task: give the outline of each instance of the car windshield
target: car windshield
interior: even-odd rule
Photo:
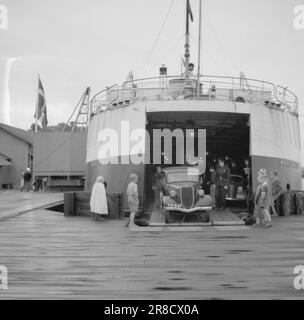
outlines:
[[[190,169],[188,170],[182,171],[178,171],[168,172],[167,175],[167,183],[180,182],[192,182],[197,183],[199,179],[198,173],[196,170],[192,170]]]

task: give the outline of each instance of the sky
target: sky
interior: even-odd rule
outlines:
[[[158,67],[162,64],[167,64],[169,74],[179,74],[184,45],[185,21],[185,0],[22,0],[0,0],[0,4],[8,8],[8,30],[0,30],[0,57],[21,57],[12,66],[10,74],[10,116],[12,125],[27,129],[33,121],[37,94],[37,76],[39,72],[46,94],[49,123],[54,124],[67,121],[86,87],[90,86],[94,93],[114,84],[123,82],[131,69],[135,78],[158,76]],[[241,70],[249,78],[259,79],[286,86],[300,98],[300,113],[304,115],[304,29],[296,30],[293,23],[295,18],[294,9],[297,5],[304,5],[304,0],[202,0],[203,5],[202,22],[202,74],[239,76]],[[197,59],[198,19],[198,8],[199,0],[191,0],[195,21],[190,25],[191,39],[191,60],[196,64]],[[304,117],[300,118],[303,126]]]

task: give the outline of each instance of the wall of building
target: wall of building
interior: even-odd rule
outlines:
[[[0,185],[5,184],[12,183],[15,187],[19,186],[20,182],[21,172],[27,168],[28,164],[28,158],[29,146],[27,143],[0,129],[0,153],[4,154],[12,159],[12,165],[14,166],[8,167],[0,167]]]

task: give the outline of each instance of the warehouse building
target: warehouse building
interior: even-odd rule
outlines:
[[[0,188],[16,188],[20,186],[21,176],[22,172],[28,167],[32,167],[33,155],[33,133],[17,128],[3,124],[0,124]]]

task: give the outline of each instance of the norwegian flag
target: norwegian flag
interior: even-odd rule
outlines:
[[[47,110],[45,94],[44,89],[40,78],[38,75],[38,91],[37,102],[36,111],[34,117],[39,123],[42,128],[44,129],[46,128],[48,123],[47,116]]]
[[[187,14],[189,18],[189,15],[192,22],[194,21],[192,10],[191,7],[190,2],[191,1],[187,0]]]

